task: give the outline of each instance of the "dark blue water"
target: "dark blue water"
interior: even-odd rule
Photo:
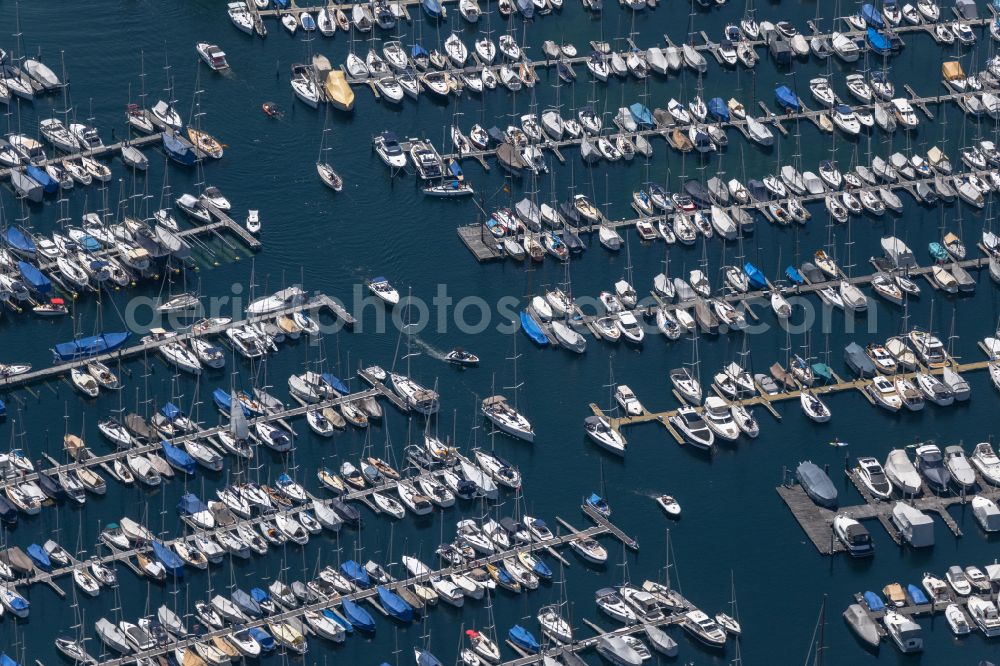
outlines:
[[[338,195],[321,185],[313,170],[325,116],[294,101],[288,83],[290,64],[306,61],[310,48],[339,64],[348,50],[344,33],[307,44],[286,34],[272,19],[266,41],[237,33],[219,3],[97,2],[82,5],[28,4],[19,7],[24,50],[56,67],[63,52],[76,116],[94,118],[106,141],[124,132],[123,108],[138,93],[141,49],[151,104],[168,83],[162,66],[169,61],[182,116],[189,117],[198,64],[194,43],[216,41],[227,53],[233,70],[223,76],[201,72],[203,125],[227,145],[224,160],[206,165],[205,181],[223,188],[241,221],[247,208],[260,208],[265,249],[255,256],[214,240],[198,253],[200,267],[185,278],[205,296],[243,295],[252,271],[259,293],[302,279],[307,287],[348,300],[364,280],[377,274],[429,301],[441,287],[455,301],[477,295],[490,304],[491,324],[479,335],[433,326],[420,331],[411,370],[420,381],[439,384],[444,406],[432,428],[470,445],[478,400],[496,387],[513,385],[514,338],[494,330],[503,319],[496,305],[503,296],[524,297],[565,279],[563,268],[549,261],[529,272],[512,264],[477,265],[458,240],[454,228],[477,218],[472,202],[425,201],[410,176],[391,182],[369,139],[384,129],[431,139],[439,146],[456,113],[460,124],[507,125],[508,116],[556,102],[555,77],[543,71],[535,91],[497,92],[447,105],[424,99],[388,109],[361,88],[353,115],[331,114],[332,162],[347,182]],[[586,440],[580,424],[591,401],[607,407],[609,368],[652,410],[673,407],[666,372],[690,359],[690,346],[651,336],[641,350],[591,341],[585,357],[535,348],[517,338],[519,402],[538,432],[534,446],[497,436],[494,446],[522,469],[528,512],[585,526],[578,500],[604,482],[618,525],[641,541],[641,554],[627,556],[632,581],[657,577],[670,528],[683,592],[709,613],[728,608],[732,570],[744,629],[741,651],[746,664],[793,663],[806,659],[823,595],[827,595],[827,663],[899,661],[891,644],[875,656],[861,649],[838,616],[857,591],[919,581],[923,571],[993,562],[996,550],[966,511],[953,511],[966,536],[956,539],[938,522],[936,547],[919,553],[899,549],[873,524],[877,556],[865,562],[819,556],[774,492],[784,470],[807,458],[831,467],[845,504],[861,500],[837,473],[845,455],[877,455],[924,438],[970,446],[994,433],[996,395],[984,372],[968,376],[974,395],[968,404],[890,417],[851,392],[829,397],[833,421],[815,427],[789,402],[780,423],[760,411],[761,438],[720,447],[712,459],[674,443],[657,424],[628,429],[629,451],[624,461],[605,456]],[[909,136],[832,139],[805,122],[768,152],[748,144],[734,131],[726,154],[707,161],[678,156],[657,139],[652,160],[585,169],[573,149],[566,150],[567,163],[534,185],[542,199],[586,191],[615,218],[629,215],[630,192],[651,179],[675,187],[682,176],[706,178],[721,169],[744,180],[774,172],[799,152],[806,170],[831,153],[846,167],[873,154],[926,149],[943,141],[956,164],[960,145],[995,134],[993,122],[965,122],[957,106],[945,104]],[[363,531],[313,538],[308,547],[213,569],[211,578],[192,572],[176,590],[140,582],[122,568],[119,599],[109,592],[80,602],[87,627],[118,604],[132,620],[167,602],[190,609],[207,591],[261,585],[286,568],[292,580],[363,548],[362,557],[390,562],[409,552],[432,562],[434,548],[460,517],[479,515],[478,507],[465,506],[428,519],[395,524],[367,516]],[[821,206],[804,228],[774,228],[761,221],[742,251],[773,278],[829,241],[840,261],[864,272],[881,236],[896,231],[926,263],[925,245],[953,228],[972,246],[989,216],[958,205],[926,210],[904,195],[905,212],[828,229]],[[575,2],[527,27],[526,37],[536,58],[544,39],[573,41],[583,52],[589,39],[634,37],[640,46],[684,39],[691,26],[719,40],[724,24],[743,15],[739,2],[689,18],[686,4],[671,1],[634,19],[610,3],[602,20],[590,19]],[[92,551],[102,525],[128,515],[169,536],[181,531],[173,508],[184,487],[176,481],[153,493],[113,486],[105,498],[27,518],[5,539],[23,548],[54,533],[67,548]],[[94,423],[120,406],[118,395],[85,402],[62,381],[4,396],[10,412],[4,426],[14,444],[59,457],[63,431],[82,433],[95,451],[107,451]],[[358,663],[406,663],[424,635],[445,664],[455,657],[461,628],[486,624],[483,606],[470,602],[463,611],[438,607],[423,626],[396,627],[381,619],[374,638],[354,637],[335,649],[314,638],[305,664],[340,659]],[[954,316],[957,356],[981,359],[974,341],[992,333],[998,314],[995,288],[984,274],[975,297],[932,297],[929,288],[909,309],[909,321],[947,335]],[[578,83],[558,91],[567,114],[591,100],[611,113],[647,94],[650,108],[695,95],[698,83],[690,74],[592,86],[581,67]],[[772,103],[776,83],[794,86],[812,107],[806,84],[828,66],[813,59],[779,72],[765,56],[754,73],[723,70],[710,60],[703,95]],[[46,588],[34,588],[30,620],[0,622],[0,645],[22,647],[22,663],[58,661],[51,640],[74,623],[73,610]],[[125,408],[180,395],[187,407],[229,381],[228,371],[177,380],[158,358],[126,364]],[[903,327],[901,310],[882,305],[854,325],[835,312],[827,329],[789,336],[794,349],[805,345],[845,375],[840,352],[849,341],[883,340]],[[326,336],[322,351],[330,367],[347,377],[363,361],[392,365],[398,339],[395,331],[372,332],[375,312],[369,307],[357,332]],[[314,490],[316,466],[359,457],[366,435],[351,430],[321,442],[302,425],[294,464],[265,455],[264,478],[272,478],[288,465]],[[50,344],[72,337],[72,323],[5,315],[2,360],[48,364]],[[577,635],[587,635],[581,617],[611,626],[592,605],[592,591],[623,578],[621,547],[607,539],[611,560],[604,570],[585,566],[571,554],[566,576]],[[961,53],[943,50],[924,34],[914,34],[889,65],[897,87],[909,81],[920,95],[939,94],[941,60]],[[956,642],[941,619],[925,621],[925,663],[971,663],[997,654],[978,633]],[[571,268],[575,295],[596,295],[624,274],[627,258],[603,252],[596,242]],[[238,362],[240,384],[267,381],[283,396],[286,377],[320,352],[303,341],[288,345],[261,370]],[[517,621],[535,631],[534,609],[557,598],[555,587],[518,597],[500,594],[494,609],[501,637]],[[465,171],[489,209],[518,200],[532,183],[505,184],[499,167],[486,174],[469,162]],[[148,173],[134,181],[115,160],[110,203],[147,192],[157,208],[164,172],[158,152]],[[749,337],[750,356],[758,371],[783,358],[789,341],[765,308],[757,308],[769,329]],[[419,438],[424,423],[391,413],[369,436],[378,451],[388,439],[396,452]],[[663,245],[644,245],[629,236],[635,284],[643,293],[661,267]],[[10,109],[9,128],[31,132],[63,102],[49,97]],[[55,201],[24,213],[6,189],[1,196],[8,220],[21,218],[40,231],[52,230],[60,214]],[[741,337],[702,339],[702,376],[713,373],[743,348]],[[153,296],[169,287],[154,284],[104,297],[100,317],[113,330],[133,295]],[[784,2],[761,7],[759,18],[792,20],[803,31],[818,4]],[[462,345],[483,357],[481,368],[462,372],[436,361],[434,353]],[[415,24],[402,28],[406,44],[417,34],[426,47],[443,41],[449,28],[426,25],[414,9]],[[710,654],[677,633],[684,663],[724,663],[736,653]],[[99,189],[74,190],[67,205],[73,219],[102,205]],[[702,246],[671,249],[672,273],[685,274],[703,260]],[[668,524],[651,498],[662,491],[677,495],[684,518]],[[740,251],[712,240],[705,251],[710,275]],[[85,296],[76,309],[79,329],[93,331],[99,318],[94,296]],[[226,479],[198,474],[186,487],[207,499]],[[169,167],[173,194],[194,190],[198,175]],[[985,29],[977,49],[961,51],[966,69],[992,55]],[[259,106],[270,99],[285,108],[282,121],[266,119]],[[476,33],[454,13],[453,26],[470,46]],[[2,8],[4,35],[15,32],[14,6]],[[840,75],[848,68],[833,62],[835,89],[846,98]],[[820,2],[824,28],[838,10]],[[209,404],[197,411],[208,425],[217,419]],[[834,436],[851,443],[847,450],[826,446]],[[504,27],[492,6],[494,38]]]

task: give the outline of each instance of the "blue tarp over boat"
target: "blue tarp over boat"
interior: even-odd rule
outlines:
[[[427,650],[422,650],[418,653],[416,661],[418,666],[442,666],[441,662],[431,653]]]
[[[426,14],[433,19],[440,19],[442,15],[442,8],[440,0],[421,0],[421,5]]]
[[[354,625],[344,617],[331,609],[324,609],[322,612],[324,616],[344,628],[348,634],[353,633],[354,629]]]
[[[521,325],[526,335],[539,345],[544,346],[548,346],[548,338],[539,325],[527,311],[521,311],[520,316]]]
[[[913,584],[908,584],[907,590],[915,605],[920,605],[929,603],[927,598],[923,591],[920,588]]]
[[[355,602],[346,598],[342,598],[342,607],[347,618],[357,629],[364,631],[375,631],[375,623],[373,618],[370,613]]]
[[[232,397],[230,393],[220,388],[218,388],[213,391],[213,399],[219,410],[228,416],[231,412],[232,408]],[[250,417],[251,414],[249,409],[244,404],[240,403],[243,412],[246,417]]]
[[[411,606],[397,594],[383,586],[379,585],[376,588],[381,605],[391,616],[400,621],[405,622],[410,622],[413,618],[413,610]]]
[[[235,589],[231,595],[231,599],[236,606],[242,611],[249,616],[256,619],[262,617],[263,611],[252,595],[241,589]]]
[[[156,557],[164,566],[169,574],[179,577],[183,576],[184,562],[175,552],[160,541],[154,540],[152,543],[152,548]]]
[[[122,345],[131,335],[127,332],[111,332],[82,338],[68,342],[56,344],[53,350],[59,360],[66,361],[97,355],[111,351]]]
[[[868,28],[866,34],[866,41],[873,50],[880,54],[889,54],[892,50],[892,43],[890,39],[873,28]]]
[[[48,173],[41,168],[34,165],[30,165],[26,167],[26,174],[39,183],[42,187],[45,193],[52,194],[58,191],[59,187],[58,182],[49,176]]]
[[[192,166],[196,163],[197,157],[193,145],[182,137],[168,132],[162,132],[162,142],[164,149],[169,157],[174,161],[184,166]]]
[[[540,650],[540,646],[536,638],[525,628],[520,625],[514,625],[508,632],[509,639],[522,650],[532,653],[536,653]]]
[[[195,460],[184,450],[165,441],[161,441],[161,445],[163,452],[165,458],[172,467],[188,474],[194,474],[197,465]]]
[[[763,273],[753,264],[749,262],[746,262],[743,268],[744,272],[747,276],[750,283],[754,288],[762,289],[767,287],[767,280]]]
[[[176,506],[177,512],[182,515],[192,515],[201,511],[207,511],[208,507],[193,493],[186,493],[181,497]]]
[[[332,374],[326,373],[322,373],[322,379],[336,391],[342,394],[349,394],[350,390],[342,380]]]
[[[801,111],[801,105],[798,96],[787,86],[781,85],[775,88],[775,99],[777,104],[788,111],[797,112]]]
[[[795,266],[788,266],[785,270],[785,276],[791,281],[795,284],[800,285],[805,284],[805,279]]]
[[[30,236],[17,227],[8,227],[4,232],[4,238],[7,244],[15,251],[25,255],[34,256],[37,249]]]
[[[414,44],[411,49],[411,57],[415,60],[421,58],[429,58],[429,54],[427,50],[419,44]],[[394,140],[398,140],[395,133],[391,133]]]
[[[20,275],[30,289],[35,292],[41,294],[46,294],[52,291],[52,282],[33,264],[23,261],[18,261],[18,267]]]
[[[642,128],[651,128],[655,126],[655,122],[651,111],[645,106],[637,102],[629,106],[629,111],[636,123]]]
[[[14,659],[10,657],[5,653],[0,653],[0,666],[21,666]]]
[[[880,11],[870,3],[865,3],[862,7],[860,13],[861,18],[870,26],[874,28],[880,29],[885,27],[885,22]]]
[[[259,643],[263,652],[272,652],[276,647],[276,643],[271,635],[263,629],[259,627],[255,627],[248,630],[249,634]]]
[[[866,604],[871,611],[879,611],[884,610],[885,606],[883,602],[879,596],[873,592],[867,590],[863,595]]]
[[[518,11],[527,19],[532,19],[534,12],[534,5],[533,0],[516,0]]]
[[[48,555],[42,547],[36,543],[33,543],[26,548],[27,554],[38,567],[47,571],[51,569],[51,561]]]
[[[160,411],[165,417],[171,421],[173,421],[182,414],[180,408],[175,405],[171,402],[167,402],[163,407],[161,407]]]
[[[716,119],[725,122],[730,122],[730,113],[726,102],[720,97],[716,97],[709,100],[707,106],[708,111],[711,116]]]
[[[354,583],[359,586],[365,588],[370,587],[371,583],[370,577],[364,567],[352,559],[341,564],[340,568],[343,574]]]

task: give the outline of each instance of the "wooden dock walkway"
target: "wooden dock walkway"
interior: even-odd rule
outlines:
[[[963,531],[948,511],[949,507],[961,506],[969,503],[975,494],[996,501],[1000,500],[1000,488],[991,485],[976,471],[977,492],[973,493],[938,495],[923,481],[920,496],[884,500],[874,497],[859,479],[856,468],[847,468],[845,474],[864,499],[863,504],[841,506],[835,511],[816,505],[799,485],[782,485],[777,487],[778,493],[819,553],[826,555],[846,552],[845,546],[835,537],[832,527],[834,517],[840,513],[859,521],[878,520],[896,545],[904,545],[904,538],[891,519],[892,509],[897,501],[903,501],[921,511],[937,515],[955,538],[963,537]]]
[[[162,142],[162,132],[157,132],[152,134],[140,136],[123,141],[104,145],[100,148],[69,154],[64,154],[36,162],[36,166],[44,166],[61,162],[65,159],[76,160],[83,156],[96,158],[112,156],[120,153],[123,146],[127,143],[136,148],[143,148]],[[9,177],[14,168],[2,168],[0,172],[0,179]]]
[[[331,312],[348,326],[352,326],[356,320],[341,305],[328,296],[321,294],[309,299],[302,304],[285,308],[259,316],[251,316],[239,321],[209,327],[196,333],[191,330],[179,332],[176,336],[147,342],[89,357],[55,364],[49,367],[10,377],[0,378],[0,391],[40,381],[56,378],[67,373],[73,368],[78,368],[95,361],[112,362],[148,353],[170,342],[182,342],[194,337],[208,337],[220,335],[228,329],[258,322],[273,320],[281,316],[303,311],[317,311],[325,308]]]
[[[458,235],[477,261],[484,262],[506,257],[501,245],[504,238],[512,238],[520,242],[525,237],[523,233],[496,238],[484,223],[470,223],[457,228]],[[772,203],[783,204],[794,201],[802,205],[822,202],[829,195],[845,191],[858,195],[863,192],[877,192],[883,188],[894,193],[905,192],[917,200],[916,188],[919,184],[933,185],[937,175],[910,180],[900,179],[848,190],[826,190],[818,194],[793,195],[782,199],[774,199]],[[599,221],[566,227],[578,235],[598,232],[602,226],[617,230],[634,227],[641,222],[647,222],[657,229],[654,241],[659,241],[663,239],[657,228],[662,221],[672,227],[673,214],[659,213],[654,215],[641,215],[637,217],[613,220],[603,217]],[[750,215],[757,213],[773,224],[778,224],[766,210],[766,203],[752,201],[745,204],[734,204],[720,207],[732,217],[733,211],[740,210]],[[986,176],[992,169],[960,171],[949,177]],[[790,287],[790,293],[807,290],[806,286]],[[792,227],[808,224],[791,222],[780,226]],[[713,237],[725,242],[736,242],[721,238],[713,229]],[[559,234],[561,228],[549,230]],[[862,212],[860,217],[868,217],[867,212]],[[956,203],[961,205],[962,201],[956,196]],[[930,267],[922,270],[930,274]],[[676,245],[684,246],[677,240]],[[945,205],[942,199],[939,205]],[[695,247],[696,243],[686,247]]]
[[[567,653],[578,653],[596,646],[602,638],[628,636],[643,632],[646,625],[638,623],[627,626],[620,627],[610,631],[605,630],[587,619],[581,620],[597,633],[593,636],[576,640],[570,644],[561,644],[555,643],[536,654],[528,654],[516,659],[501,662],[499,666],[526,666],[556,658]],[[659,627],[666,627],[681,623],[684,617],[683,613],[674,613],[666,616],[662,622],[652,625]]]
[[[765,114],[760,120],[774,126],[780,132],[787,134],[787,130],[780,123],[801,120],[816,122],[816,117],[820,115],[830,115],[831,109],[811,109],[798,112],[777,114],[770,112],[765,104],[760,102]],[[693,126],[672,121],[655,127],[628,132],[615,127],[610,134],[614,136],[622,135],[628,138],[634,143],[635,138],[640,136],[647,140],[658,137],[665,139],[670,146],[669,134],[676,129],[686,129]],[[978,95],[982,92],[999,92],[999,88],[985,89],[980,92],[951,92],[938,95],[909,98],[910,103],[917,107],[953,101],[958,103],[972,95]],[[440,156],[446,160],[450,159],[461,160],[469,158],[482,162],[487,158],[495,158],[497,148],[488,148],[484,150],[463,151],[452,153],[444,153]],[[556,141],[546,135],[542,141],[534,143],[540,148],[554,152],[570,147],[579,148],[584,138],[568,138]],[[732,119],[727,122],[720,121],[700,123],[696,125],[714,126],[721,129],[734,128],[747,137],[746,120]],[[854,104],[851,109],[873,112],[875,102],[867,104]],[[592,140],[596,137],[588,135],[587,140]]]
[[[417,583],[424,583],[437,576],[447,576],[453,573],[468,573],[474,569],[498,562],[521,551],[531,552],[548,548],[558,547],[579,539],[596,537],[607,532],[605,528],[598,525],[579,532],[561,535],[554,535],[552,539],[525,544],[510,550],[479,558],[461,565],[448,566],[422,575],[394,581],[384,586],[390,590],[394,590]],[[264,625],[270,622],[279,622],[285,619],[302,616],[307,611],[320,611],[334,606],[346,598],[354,601],[369,600],[377,595],[375,588],[368,588],[344,595],[335,594],[318,602],[245,623],[247,629]],[[119,657],[100,662],[100,666],[122,666],[133,663],[136,659],[154,658],[177,648],[189,647],[193,643],[232,633],[232,626],[196,637],[173,641],[167,646],[159,647],[125,657]]]
[[[109,463],[123,459],[129,455],[140,455],[151,452],[159,452],[162,448],[160,439],[147,444],[139,444],[127,449],[119,449],[107,454],[92,457],[86,460],[54,465],[49,468],[18,477],[0,477],[0,493],[9,486],[14,486],[37,479],[40,473],[50,476],[67,471],[84,468],[104,467]],[[248,420],[250,427],[257,423],[266,423],[279,422],[302,416],[308,411],[333,407],[371,397],[374,398],[382,395],[378,389],[373,388],[362,391],[305,405],[300,405],[276,412],[263,414]],[[168,439],[161,440],[174,445],[180,445],[190,441],[204,441],[226,430],[230,427],[226,424],[207,428],[201,428],[195,432]]]
[[[596,414],[605,416],[613,429],[620,430],[625,427],[652,422],[664,423],[677,414],[677,409],[662,411],[646,411],[642,415],[613,418],[603,414],[595,404],[590,406]],[[815,385],[805,390],[810,393],[820,396],[848,391],[865,392],[865,388],[872,383],[871,379],[862,378],[851,380],[843,380],[823,385]],[[736,400],[727,400],[728,404],[748,407],[798,399],[803,391],[800,387],[791,390],[783,391],[763,397],[759,394],[752,397]],[[987,370],[991,361],[986,360],[961,364],[953,363],[952,369],[959,373]],[[929,372],[935,375],[941,375],[944,370],[921,368],[919,371],[897,373],[891,376],[912,379],[920,372]],[[700,406],[694,406],[699,412],[705,409]]]

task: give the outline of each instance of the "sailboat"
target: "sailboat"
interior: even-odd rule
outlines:
[[[331,130],[329,127],[324,127],[320,147],[319,154],[316,163],[317,172],[322,182],[336,192],[340,192],[343,188],[343,180],[325,160],[325,154],[329,152],[332,147],[326,145],[327,135]]]
[[[610,452],[621,456],[625,454],[627,443],[623,435],[616,429],[612,427],[611,422],[607,416],[601,414],[587,417],[584,421],[584,425],[587,436],[600,447]],[[613,379],[609,379],[609,411],[616,409],[613,394],[614,386]]]

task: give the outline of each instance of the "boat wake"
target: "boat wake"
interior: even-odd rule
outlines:
[[[426,353],[430,357],[443,362],[448,352],[439,350],[430,344],[422,340],[418,337],[414,337],[413,340],[414,344]]]

